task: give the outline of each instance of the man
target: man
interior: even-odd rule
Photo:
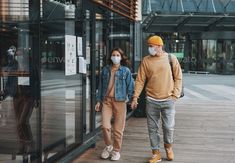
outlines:
[[[148,44],[148,50],[150,55],[144,57],[142,62],[139,68],[135,84],[135,89],[133,99],[131,104],[131,108],[134,109],[137,107],[138,98],[146,82],[146,108],[147,122],[150,142],[153,155],[149,162],[152,163],[161,162],[160,143],[160,130],[159,132],[160,124],[159,120],[161,116],[163,132],[164,145],[166,152],[167,160],[172,161],[174,158],[174,154],[172,148],[173,138],[173,134],[175,122],[175,102],[180,96],[182,85],[182,73],[180,65],[177,59],[174,55],[171,55],[171,58],[173,65],[172,71],[169,61],[168,54],[163,49],[163,41],[160,37],[155,35],[149,38],[147,42]]]

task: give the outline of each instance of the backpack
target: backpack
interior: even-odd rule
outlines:
[[[173,79],[174,81],[173,67],[172,59],[171,58],[171,54],[168,54],[169,64],[170,62],[171,70]],[[182,89],[181,90],[180,97],[178,98],[182,98],[184,95],[184,87],[182,83]]]

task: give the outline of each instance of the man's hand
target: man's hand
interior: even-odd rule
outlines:
[[[134,110],[136,109],[138,104],[137,99],[138,98],[133,98],[132,102],[131,103],[131,109]]]
[[[177,97],[175,96],[171,96],[172,99],[175,103],[177,101]]]
[[[99,102],[97,102],[95,106],[95,111],[100,112],[101,110],[101,103]]]

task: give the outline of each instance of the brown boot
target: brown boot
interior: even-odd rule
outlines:
[[[160,150],[152,150],[153,156],[152,157],[149,161],[149,163],[156,163],[161,161],[162,159],[161,160],[161,155]]]
[[[168,161],[172,161],[174,158],[174,153],[172,148],[172,144],[164,144],[164,145],[166,152],[167,159]]]

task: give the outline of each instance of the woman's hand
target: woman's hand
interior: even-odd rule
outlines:
[[[101,110],[101,103],[99,102],[97,102],[95,106],[95,111],[100,112]]]

